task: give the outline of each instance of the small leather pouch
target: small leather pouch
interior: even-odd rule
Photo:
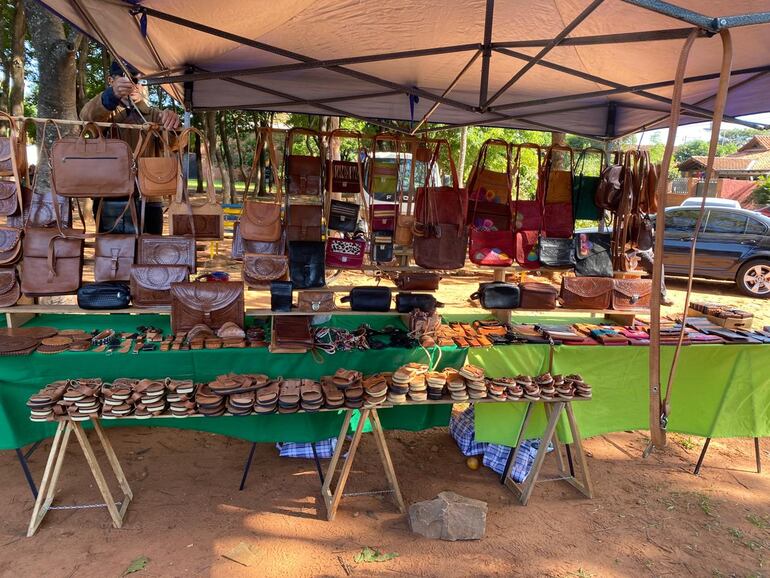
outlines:
[[[101,282],[86,284],[81,287],[77,293],[77,301],[78,305],[81,309],[94,310],[104,310],[123,309],[129,307],[131,299],[130,289],[128,283],[118,281],[116,282]]]
[[[322,205],[299,205],[291,204],[289,208],[287,222],[287,238],[289,242],[296,241],[321,241],[322,235]]]
[[[134,306],[162,306],[171,304],[171,284],[188,280],[189,268],[185,265],[134,265],[131,270],[130,283],[130,290]]]
[[[520,289],[518,285],[504,282],[489,282],[480,284],[478,291],[471,295],[471,299],[478,299],[482,307],[486,309],[514,309],[519,307],[520,303]]]
[[[316,313],[317,312],[330,312],[336,309],[335,304],[334,293],[330,291],[303,291],[298,294],[297,307],[300,311]]]
[[[573,239],[557,238],[553,238],[541,236],[539,242],[539,254],[541,266],[560,269],[567,268],[574,268],[575,264],[575,256]]]
[[[642,310],[649,309],[650,305],[652,289],[652,283],[651,279],[613,279],[612,309],[624,311],[627,310]]]
[[[400,272],[396,278],[395,283],[398,288],[402,290],[434,291],[438,290],[441,277],[437,273],[405,272]]]
[[[358,269],[362,267],[366,246],[366,241],[362,239],[346,239],[333,237],[329,237],[326,242],[326,253],[325,257],[326,265],[331,268],[344,269]]]
[[[243,256],[242,273],[242,277],[247,286],[254,288],[266,287],[273,281],[288,280],[288,258],[284,255],[254,254],[248,253]]]
[[[270,283],[271,309],[272,311],[281,312],[287,312],[292,310],[292,298],[293,286],[291,281],[274,281]]]
[[[242,328],[244,324],[244,296],[243,283],[234,281],[226,282],[207,282],[195,281],[174,283],[171,287],[171,320],[172,332],[177,333],[189,330],[196,325],[204,324],[213,330],[217,330],[229,321]]]
[[[363,286],[365,287],[355,287],[348,296],[343,297],[340,301],[344,303],[350,303],[351,310],[358,311],[383,312],[389,312],[391,305],[392,294],[390,287]]]
[[[419,310],[428,313],[433,313],[437,307],[443,306],[433,295],[407,292],[401,292],[396,295],[396,308],[399,313],[411,313],[412,311]]]
[[[325,283],[325,268],[324,264],[325,252],[325,246],[324,242],[302,241],[294,241],[289,243],[289,262],[290,278],[295,288],[300,289],[323,287]]]
[[[562,277],[561,294],[562,304],[564,308],[582,309],[609,309],[611,303],[613,290],[613,279],[602,277]]]
[[[313,339],[310,321],[310,316],[277,316],[273,318],[273,341],[277,347],[302,347],[311,348],[313,345]]]
[[[10,265],[15,263],[20,259],[22,246],[21,237],[22,230],[12,227],[4,226],[0,226],[0,265]]]
[[[132,235],[98,235],[95,242],[94,265],[94,278],[97,283],[111,281],[128,281],[130,277],[130,271],[135,259],[136,237]]]
[[[333,198],[330,202],[330,207],[328,225],[328,229],[344,232],[353,232],[357,229],[357,224],[360,205],[353,203],[341,201]]]
[[[21,294],[20,287],[15,268],[8,269],[0,269],[0,307],[10,307],[16,304]]]
[[[520,293],[520,303],[519,307],[522,309],[543,310],[550,310],[556,308],[556,300],[560,291],[549,283],[533,282],[527,282],[519,285]]]

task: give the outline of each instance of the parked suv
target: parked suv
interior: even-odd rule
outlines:
[[[753,297],[770,298],[770,218],[755,212],[741,209],[707,206],[704,215],[697,243],[694,276],[713,279],[734,280],[741,292]],[[667,208],[665,212],[665,270],[667,275],[687,275],[689,268],[689,258],[699,207],[681,206]]]

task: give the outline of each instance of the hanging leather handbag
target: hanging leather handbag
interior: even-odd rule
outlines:
[[[24,164],[25,152],[24,131],[20,131],[16,120],[5,112],[0,110],[0,119],[9,126],[9,136],[0,136],[0,176],[13,176],[17,179]]]
[[[402,141],[397,135],[383,133],[375,136],[369,173],[369,191],[373,199],[378,202],[394,203],[398,201],[397,196],[400,191],[399,174],[402,163]],[[395,157],[388,157],[382,156],[385,148],[379,145],[386,142],[390,143],[389,148],[394,149]]]
[[[219,282],[187,281],[174,283],[171,287],[171,324],[172,332],[177,333],[191,330],[195,325],[203,324],[216,331],[227,323],[233,323],[243,329],[245,312],[244,305],[244,291],[242,282],[232,281]]]
[[[484,309],[514,309],[519,307],[520,303],[520,290],[518,285],[505,282],[490,282],[479,284],[479,289],[470,296],[471,299],[478,300]]]
[[[586,157],[591,153],[595,153],[598,158],[598,170],[600,175],[604,167],[604,153],[601,149],[591,148],[586,148],[581,151],[575,164],[572,185],[572,198],[574,217],[576,219],[598,221],[601,217],[602,211],[596,204],[595,197],[601,176],[593,176],[585,174],[585,165]]]
[[[438,274],[426,272],[400,272],[397,276],[394,282],[399,289],[406,290],[433,291],[438,290],[441,277]]]
[[[330,291],[304,291],[299,293],[297,303],[297,307],[299,311],[314,313],[321,312],[330,312],[336,309],[335,304],[334,293]]]
[[[516,261],[521,268],[528,270],[535,270],[540,268],[539,251],[539,237],[537,231],[520,230],[515,232],[514,238],[515,244],[515,257]]]
[[[326,266],[330,268],[345,269],[359,269],[363,266],[363,261],[366,249],[366,241],[360,238],[350,239],[329,237],[326,242],[326,252],[325,256]]]
[[[21,296],[21,292],[15,268],[8,269],[0,269],[0,307],[10,307],[14,306]]]
[[[132,235],[97,235],[95,242],[94,261],[94,278],[97,283],[101,282],[128,281],[130,277],[131,268],[135,261],[135,255],[137,238]]]
[[[144,265],[185,265],[193,275],[196,271],[196,246],[195,239],[191,237],[157,236],[141,235],[138,240],[137,257],[137,264]]]
[[[612,309],[623,311],[648,310],[650,306],[652,289],[652,284],[651,279],[613,279]]]
[[[352,233],[357,229],[358,217],[360,207],[357,204],[333,199],[330,202],[330,206],[328,224],[328,229],[344,232]]]
[[[377,233],[372,237],[371,254],[371,260],[376,263],[388,263],[392,261],[394,257],[394,250],[393,235],[386,233]]]
[[[381,312],[386,312],[390,311],[392,296],[390,287],[366,286],[356,287],[346,296],[339,300],[344,303],[349,303],[351,310],[356,311]]]
[[[397,211],[398,205],[386,203],[379,203],[371,205],[371,227],[373,232],[391,232],[395,230]]]
[[[467,188],[471,206],[476,201],[489,205],[502,205],[507,208],[510,204],[512,185],[511,171],[512,167],[512,161],[511,146],[505,141],[498,139],[488,139],[481,146],[468,178]],[[505,172],[498,172],[487,168],[489,160],[489,150],[494,147],[505,149],[506,168]],[[509,224],[497,229],[509,228]],[[469,225],[473,224],[473,220],[469,219]],[[510,217],[510,210],[506,211]]]
[[[58,195],[71,198],[105,198],[128,197],[134,192],[136,167],[133,154],[127,142],[121,139],[104,138],[99,127],[88,122],[79,136],[61,138],[53,142],[50,153],[51,167],[51,188]],[[92,138],[85,138],[87,134],[91,134]]]
[[[578,233],[575,238],[574,244],[575,256],[575,274],[579,277],[613,277],[613,271],[611,253],[611,236],[607,233]]]
[[[316,131],[300,128],[293,128],[287,134],[285,147],[286,155],[285,163],[287,194],[292,195],[311,195],[316,196],[321,194],[322,186],[322,160],[320,156],[304,155],[293,154],[294,140],[299,135],[305,135],[309,137],[306,141],[314,141],[318,150],[320,151],[320,135]]]
[[[611,304],[613,289],[613,279],[601,277],[563,277],[560,294],[563,307],[573,309],[593,309],[600,310],[609,309]]]
[[[289,242],[298,241],[308,241],[317,242],[322,240],[322,219],[323,207],[317,204],[311,205],[304,205],[290,204],[288,209],[287,224],[287,238]]]
[[[186,265],[134,265],[131,270],[130,281],[130,291],[134,305],[141,307],[164,306],[171,304],[171,284],[188,281],[189,269]]]
[[[524,143],[515,146],[516,152],[514,159],[515,189],[515,199],[512,206],[513,231],[542,231],[544,184],[542,176],[544,155],[540,146],[530,143]],[[534,195],[534,199],[527,199],[521,198],[521,162],[523,151],[533,150],[536,156],[537,166],[536,174],[537,178]]]
[[[22,230],[14,227],[0,226],[0,266],[7,266],[16,263],[21,257],[22,244],[21,240]]]
[[[283,206],[283,191],[281,179],[275,178],[276,195],[273,201],[262,201],[244,200],[243,207],[237,226],[237,232],[242,240],[266,243],[275,243],[281,239],[283,232],[283,225],[281,221]],[[265,138],[259,139],[259,144],[255,153],[255,158],[260,158],[266,143],[271,165],[277,167],[278,163],[272,134],[272,130],[267,130]],[[244,252],[261,252],[247,250]]]
[[[469,258],[474,264],[486,266],[499,267],[506,267],[512,265],[515,252],[514,236],[512,231],[508,230],[501,231],[483,230],[471,225],[469,237],[470,241],[469,246]]]
[[[570,147],[558,145],[551,145],[546,153],[543,165],[543,173],[541,179],[543,183],[542,190],[544,191],[542,207],[543,207],[542,232],[546,237],[555,238],[570,238],[574,230],[574,210],[572,204],[572,178],[573,152]]]
[[[556,308],[556,300],[559,294],[559,290],[555,287],[548,283],[536,282],[526,282],[519,285],[520,293],[520,309],[543,310],[551,310]]]
[[[111,310],[124,309],[129,307],[131,299],[129,284],[124,282],[97,282],[83,285],[77,292],[77,304],[81,309],[92,310]]]
[[[395,244],[408,247],[412,245],[413,239],[413,230],[415,221],[414,216],[402,213],[398,213],[396,220],[396,228],[394,234],[394,242]]]
[[[270,283],[271,309],[272,311],[281,312],[289,312],[292,308],[292,302],[293,286],[291,281],[274,281]]]
[[[614,163],[605,167],[601,172],[600,178],[594,198],[597,208],[615,212],[619,207],[622,195],[623,183],[627,169],[627,165],[629,157],[625,155],[621,162],[620,153],[615,153]]]
[[[361,192],[359,176],[359,163],[352,161],[332,160],[329,165],[328,169],[330,173],[331,183],[331,192],[346,194],[357,194]]]
[[[287,255],[278,255],[256,254],[248,253],[243,256],[242,277],[247,286],[254,288],[259,288],[267,286],[274,281],[278,281],[287,280],[289,268]]]
[[[0,180],[0,216],[11,217],[16,217],[21,216],[22,212],[21,210],[22,206],[29,206],[31,194],[31,190],[16,181],[6,180]]]
[[[104,233],[130,235],[136,235],[137,231],[137,207],[138,199],[132,198],[128,199],[97,199],[98,205],[97,213],[94,220],[98,223],[97,232]]]
[[[22,242],[23,259],[21,273],[21,287],[23,295],[32,296],[75,294],[81,283],[83,260],[83,233],[57,227],[51,228],[26,228]]]
[[[428,313],[433,313],[437,307],[441,307],[444,305],[439,303],[433,295],[407,292],[399,292],[396,296],[396,308],[399,313],[410,313],[415,310],[419,310]]]
[[[539,261],[543,267],[558,269],[574,268],[575,264],[575,257],[574,242],[572,238],[554,238],[541,236],[539,240]]]
[[[294,287],[298,289],[318,288],[325,286],[325,269],[324,265],[325,247],[324,242],[304,241],[294,241],[289,243],[289,262],[290,278]]]
[[[177,189],[180,185],[181,171],[181,165],[176,153],[172,153],[168,138],[168,131],[152,126],[142,137],[136,148],[137,170],[137,182],[140,194],[144,198],[151,200],[158,200],[173,197],[177,194]],[[163,156],[144,156],[148,148],[153,144],[156,138],[160,143],[160,150]]]

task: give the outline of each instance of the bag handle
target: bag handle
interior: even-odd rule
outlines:
[[[291,156],[295,136],[303,134],[314,138],[320,155],[321,150],[320,141],[320,133],[312,129],[300,127],[293,127],[287,133],[285,149],[287,156]]]

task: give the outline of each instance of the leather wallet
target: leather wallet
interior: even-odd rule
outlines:
[[[273,340],[276,346],[281,347],[312,347],[313,341],[310,320],[310,316],[276,316],[273,321]]]
[[[292,305],[292,300],[293,284],[289,281],[274,281],[270,283],[271,306],[271,311],[286,312],[291,311]]]

